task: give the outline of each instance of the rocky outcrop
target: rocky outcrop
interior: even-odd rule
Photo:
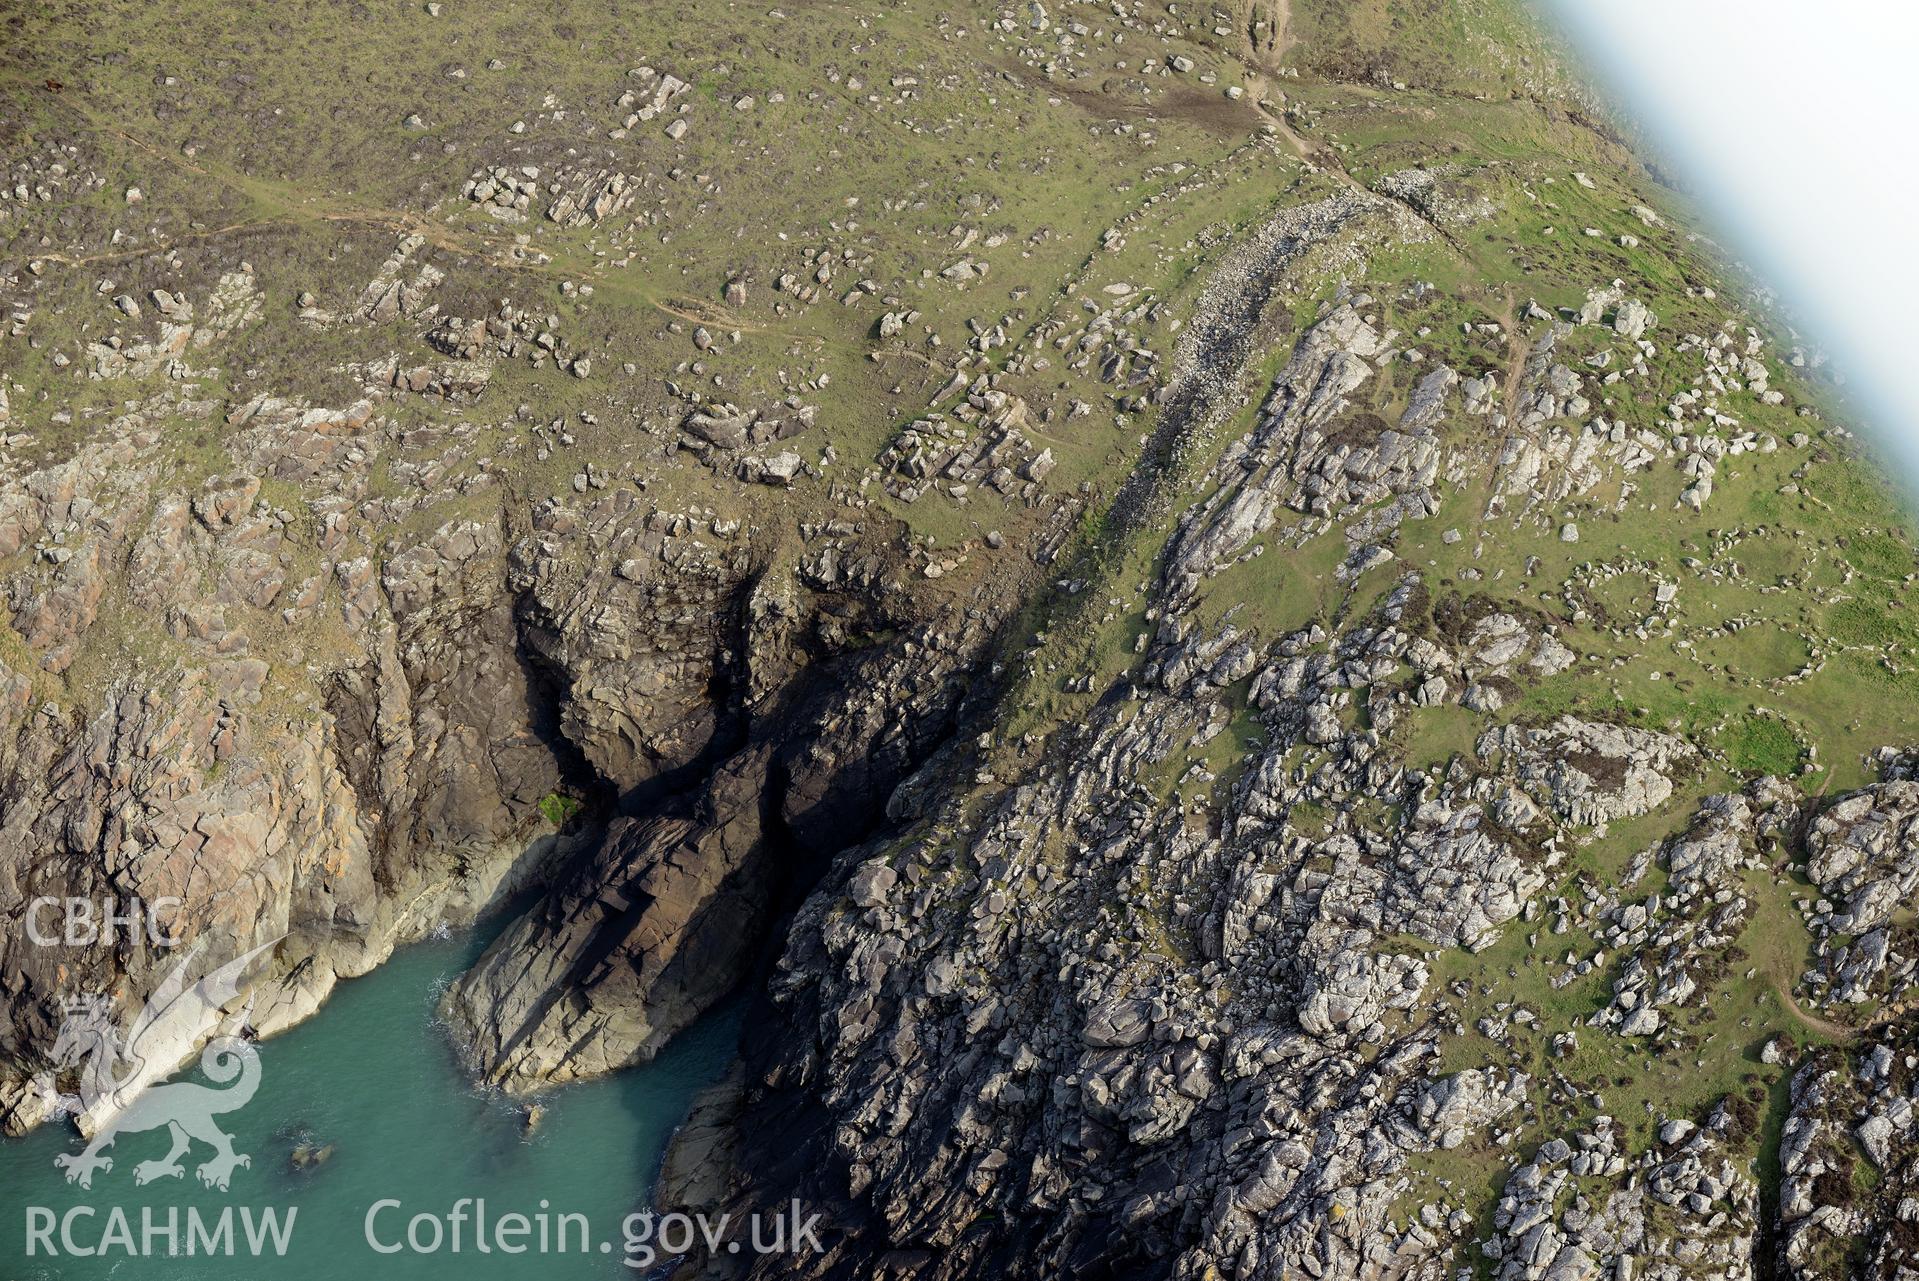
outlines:
[[[1390,348],[1396,334],[1379,332],[1362,315],[1372,300],[1362,295],[1341,300],[1309,329],[1278,376],[1252,433],[1229,446],[1213,472],[1219,487],[1185,521],[1170,550],[1166,575],[1176,594],[1193,591],[1196,580],[1219,570],[1273,525],[1282,509],[1334,517],[1397,495],[1408,498],[1407,513],[1430,514],[1430,488],[1441,467],[1441,450],[1434,429],[1455,378],[1449,369],[1430,373],[1396,428],[1354,406],[1349,398],[1375,374],[1371,361]]]
[[[903,775],[938,746],[954,722],[969,671],[990,635],[984,613],[949,634],[932,627],[879,652],[849,654],[781,682],[767,677],[780,651],[771,638],[757,637],[742,658],[754,670],[745,747],[715,769],[695,802],[681,812],[669,803],[651,818],[615,820],[597,851],[563,876],[561,890],[516,922],[448,992],[444,1010],[483,1076],[512,1090],[531,1090],[650,1059],[665,1042],[739,983],[759,959],[742,941],[763,936],[776,909],[809,881],[842,839],[883,821],[884,798]]]
[[[1914,781],[1912,759],[1890,754],[1883,757],[1884,781],[1840,798],[1813,819],[1807,834],[1807,875],[1818,888],[1819,899],[1802,904],[1816,940],[1816,968],[1807,975],[1812,1000],[1839,1008],[1877,1001],[1901,1008],[1909,1001],[1919,958],[1905,912],[1919,883],[1919,781]]]
[[[1919,1246],[1910,1230],[1919,1196],[1919,1165],[1915,1164],[1915,1050],[1909,1030],[1889,1030],[1849,1048],[1829,1048],[1813,1053],[1791,1078],[1789,1113],[1780,1136],[1777,1245],[1780,1273],[1795,1280],[1829,1276],[1890,1277],[1919,1266]]]
[[[13,1130],[41,1119],[23,1085],[54,1035],[60,994],[79,985],[143,994],[168,962],[162,949],[105,939],[74,947],[36,947],[24,927],[28,905],[41,895],[117,902],[182,899],[173,933],[219,960],[279,938],[270,969],[252,994],[254,1027],[270,1034],[312,1013],[339,978],[366,972],[401,942],[474,917],[513,875],[530,872],[551,843],[537,803],[561,785],[564,769],[522,665],[506,596],[500,520],[451,521],[396,549],[383,566],[340,560],[335,591],[318,574],[296,583],[288,514],[263,501],[257,477],[234,474],[144,503],[117,488],[142,485],[156,438],[133,420],[104,449],[5,485],[13,538],[82,553],[44,557],[9,581],[16,626],[44,672],[62,672],[111,640],[132,609],[162,618],[171,646],[123,668],[94,707],[43,702],[36,716],[14,723],[0,754],[0,832],[9,851],[34,851],[31,862],[9,861],[0,889],[0,914],[13,924],[0,944],[0,974],[15,999],[1,1052],[10,1069],[0,1091]],[[287,680],[293,656],[263,640],[285,618],[354,620],[363,642],[338,650],[316,679]],[[9,673],[17,698],[34,687],[25,673]]]
[[[1626,1037],[1651,1037],[1692,1013],[1725,965],[1725,955],[1752,916],[1743,877],[1760,863],[1753,850],[1766,817],[1754,815],[1759,802],[1781,798],[1759,785],[1751,796],[1723,795],[1706,798],[1690,830],[1666,843],[1661,856],[1671,878],[1667,893],[1613,909],[1598,934],[1607,946],[1624,954],[1608,1005],[1589,1020],[1590,1025],[1610,1027]]]
[[[648,1058],[740,981],[753,957],[738,942],[765,929],[778,885],[776,855],[764,848],[761,813],[767,782],[767,752],[761,751],[720,771],[689,818],[616,819],[595,851],[570,875],[568,887],[517,921],[449,991],[443,1007],[458,1040],[470,1044],[484,1077],[513,1089],[528,1090],[608,1072]]]
[[[1759,1221],[1758,1190],[1753,1179],[1739,1168],[1730,1154],[1747,1137],[1729,1110],[1721,1107],[1701,1126],[1683,1118],[1663,1123],[1656,1143],[1635,1159],[1623,1148],[1612,1117],[1599,1114],[1589,1130],[1547,1141],[1507,1182],[1492,1217],[1494,1233],[1481,1247],[1502,1281],[1573,1281],[1604,1276],[1750,1278],[1756,1275],[1753,1252]]]
[[[1564,717],[1539,728],[1505,727],[1485,747],[1511,754],[1518,777],[1536,798],[1569,822],[1583,825],[1600,824],[1655,810],[1673,794],[1673,773],[1686,767],[1697,755],[1688,743],[1657,732]]]
[[[1425,599],[1409,582],[1373,616],[1334,635],[1317,628],[1241,658],[1230,636],[1197,643],[1170,626],[1142,669],[1153,683],[1114,691],[1074,741],[966,824],[943,806],[913,841],[865,848],[843,858],[795,922],[772,989],[778,1025],[806,1033],[755,1041],[736,1200],[788,1186],[831,1208],[838,1241],[821,1257],[782,1261],[780,1276],[855,1276],[873,1257],[911,1257],[923,1276],[970,1276],[991,1265],[1019,1275],[1193,1274],[1226,1262],[1257,1275],[1315,1267],[1334,1275],[1441,1275],[1449,1247],[1427,1229],[1387,1226],[1410,1155],[1481,1141],[1526,1100],[1526,1081],[1477,1071],[1434,1081],[1431,1036],[1406,1025],[1421,1008],[1430,966],[1396,941],[1413,933],[1442,948],[1479,943],[1519,912],[1544,881],[1538,850],[1484,821],[1494,781],[1444,783],[1374,755],[1367,730],[1319,726],[1310,710],[1365,684],[1369,661],[1390,672],[1415,640],[1401,624]],[[1249,670],[1267,737],[1224,810],[1196,825],[1153,804],[1138,775],[1215,733],[1219,683]],[[1352,817],[1366,796],[1402,801],[1406,817],[1384,834]],[[1334,832],[1310,839],[1301,825],[1308,809],[1331,810]],[[1376,722],[1412,690],[1372,686]],[[1304,745],[1325,763],[1315,771],[1282,767]]]

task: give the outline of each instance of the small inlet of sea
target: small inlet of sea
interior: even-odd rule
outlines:
[[[737,1047],[738,1003],[705,1018],[647,1065],[547,1094],[537,1126],[527,1129],[524,1104],[472,1084],[437,1020],[434,1006],[445,985],[476,958],[487,940],[477,931],[405,947],[370,975],[342,983],[314,1018],[285,1034],[260,1043],[260,1088],[245,1108],[215,1118],[251,1164],[234,1172],[227,1192],[201,1186],[194,1172],[212,1153],[200,1143],[182,1161],[186,1174],[136,1186],[134,1166],[167,1155],[166,1130],[124,1134],[108,1151],[115,1163],[86,1189],[67,1183],[54,1158],[84,1146],[65,1120],[0,1145],[0,1277],[12,1281],[375,1281],[602,1280],[644,1275],[629,1265],[625,1222],[650,1193],[666,1142],[700,1089],[723,1075]],[[267,1231],[258,1258],[249,1247],[249,1213],[256,1234],[269,1211],[283,1224],[294,1210],[283,1256]],[[438,1219],[438,1247],[427,1251],[407,1243],[410,1221],[419,1213]],[[476,1219],[502,1241],[526,1245],[525,1254],[476,1248]],[[455,1252],[453,1217],[461,1199],[469,1200]],[[413,1234],[422,1248],[435,1242],[433,1226],[422,1223]],[[234,1253],[218,1254],[223,1215]],[[584,1216],[586,1235],[575,1218],[553,1231],[560,1214]],[[177,1079],[202,1080],[196,1059]],[[514,1235],[513,1213],[527,1218],[524,1235]],[[537,1249],[544,1214],[548,1249]],[[189,1240],[194,1217],[204,1233]]]

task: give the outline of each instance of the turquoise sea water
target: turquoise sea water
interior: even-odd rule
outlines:
[[[125,1278],[146,1281],[405,1281],[637,1277],[625,1263],[623,1223],[651,1185],[666,1141],[698,1089],[723,1074],[737,1042],[738,1012],[711,1015],[645,1067],[549,1094],[539,1126],[527,1133],[520,1105],[470,1083],[433,1015],[438,993],[482,950],[484,938],[468,935],[406,947],[368,977],[341,983],[318,1015],[290,1032],[260,1043],[260,1086],[249,1105],[218,1120],[252,1165],[235,1171],[227,1193],[201,1187],[193,1172],[211,1151],[196,1143],[182,1178],[135,1186],[133,1166],[166,1155],[165,1132],[123,1135],[109,1151],[115,1168],[95,1174],[91,1191],[67,1184],[53,1157],[84,1146],[69,1124],[51,1125],[0,1146],[0,1278],[17,1281]],[[179,1226],[179,1249],[187,1249],[190,1209],[215,1236],[222,1211],[230,1211],[234,1256],[168,1255],[164,1233],[144,1234],[148,1221],[164,1228],[170,1207]],[[479,1253],[474,1242],[477,1208],[468,1208],[457,1254],[448,1217],[460,1198],[482,1199],[492,1241],[530,1246],[526,1254]],[[257,1225],[268,1210],[294,1217],[283,1257],[264,1236],[264,1257],[247,1254],[247,1210]],[[418,1250],[405,1246],[410,1218],[422,1212],[438,1217],[439,1249],[423,1253],[436,1235],[428,1224],[417,1229]],[[300,1170],[291,1155],[300,1143],[334,1147],[326,1161]],[[383,1200],[402,1202],[376,1213],[373,1234],[381,1245],[403,1245],[399,1253],[381,1254],[367,1242],[367,1210]],[[28,1231],[54,1214],[53,1256]],[[496,1234],[509,1212],[528,1216],[525,1236]],[[62,1223],[73,1224],[73,1244],[106,1253],[72,1258],[62,1242]],[[134,1251],[130,1255],[114,1237],[113,1210],[123,1212]],[[538,1252],[540,1202],[547,1202],[548,1250]],[[573,1219],[560,1231],[560,1213],[585,1215],[586,1231]],[[66,1217],[75,1207],[92,1207],[94,1214]],[[195,1065],[180,1079],[202,1080]]]

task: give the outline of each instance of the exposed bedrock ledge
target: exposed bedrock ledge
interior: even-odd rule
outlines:
[[[561,891],[515,922],[449,991],[443,1007],[457,1039],[468,1044],[487,1078],[515,1092],[604,1073],[650,1056],[738,983],[751,959],[750,941],[764,930],[773,896],[774,859],[763,851],[762,799],[768,756],[763,749],[736,757],[715,774],[691,817],[617,818],[596,850]]]
[[[886,643],[799,668],[785,686],[765,686],[745,747],[716,767],[695,798],[648,817],[615,819],[597,850],[568,871],[555,893],[507,930],[448,992],[442,1010],[481,1076],[511,1091],[527,1092],[648,1060],[672,1037],[737,986],[762,958],[773,921],[839,849],[870,835],[884,821],[886,801],[895,786],[951,735],[968,688],[967,674],[984,654],[994,620],[975,610],[950,631],[925,625]],[[748,681],[788,666],[794,655],[764,624],[769,615],[793,618],[757,593],[748,610]]]

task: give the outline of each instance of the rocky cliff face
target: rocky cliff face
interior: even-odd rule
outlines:
[[[1226,449],[1215,492],[1176,524],[1161,581],[1149,591],[1140,663],[972,818],[958,799],[911,840],[848,858],[795,924],[771,991],[782,1031],[754,1062],[760,1083],[741,1129],[752,1153],[742,1206],[791,1180],[836,1206],[847,1229],[827,1254],[797,1264],[799,1275],[859,1275],[874,1257],[907,1251],[925,1276],[1022,1275],[1445,1275],[1473,1216],[1443,1203],[1409,1223],[1395,1218],[1416,1161],[1478,1142],[1506,1145],[1545,1116],[1528,1073],[1480,1067],[1439,1075],[1448,1012],[1430,989],[1445,948],[1486,949],[1561,876],[1578,830],[1656,812],[1698,765],[1682,738],[1574,717],[1487,732],[1441,767],[1413,765],[1395,744],[1425,709],[1462,704],[1495,679],[1531,684],[1577,660],[1548,628],[1493,614],[1466,626],[1420,573],[1390,566],[1375,607],[1260,642],[1229,623],[1209,628],[1198,620],[1195,588],[1291,505],[1346,522],[1347,565],[1365,559],[1391,488],[1308,492],[1293,468],[1237,460],[1332,457],[1305,475],[1434,481],[1444,458],[1394,472],[1408,435],[1382,425],[1373,440],[1339,427],[1384,345],[1355,299],[1334,307],[1299,340],[1250,438]],[[1617,1258],[1671,1255],[1699,1229],[1648,1223],[1641,1178],[1689,1188],[1693,1168],[1722,1169],[1723,1117],[1678,1151],[1648,1150],[1642,1172],[1601,1119],[1581,1141],[1582,1170],[1619,1181],[1599,1226],[1554,1224],[1570,1147],[1516,1171],[1489,1242],[1514,1276],[1588,1274]],[[1741,1222],[1712,1224],[1719,1265],[1750,1269],[1757,1196],[1749,1177],[1706,1198],[1735,1195]],[[1434,421],[1462,410],[1450,371],[1424,378],[1406,419]],[[1212,778],[1195,757],[1229,734],[1234,780],[1193,794],[1180,785]],[[1186,760],[1169,806],[1154,786]]]
[[[126,442],[7,482],[8,542],[35,554],[10,584],[21,640],[50,675],[90,649],[135,658],[128,670],[102,675],[98,709],[62,708],[14,669],[4,824],[13,863],[5,915],[21,925],[0,946],[10,985],[18,1070],[51,1040],[60,990],[76,981],[150,989],[168,956],[139,938],[76,948],[38,946],[24,926],[28,903],[39,897],[180,903],[170,932],[236,953],[281,936],[278,974],[256,995],[254,1025],[269,1034],[313,1012],[337,979],[366,972],[398,944],[472,915],[576,846],[583,866],[567,920],[632,871],[690,869],[651,891],[674,916],[660,931],[698,953],[700,916],[729,953],[686,992],[653,971],[621,994],[670,1007],[658,1036],[623,1039],[591,1071],[641,1058],[739,979],[752,954],[731,944],[759,929],[817,833],[868,824],[891,781],[939,743],[992,622],[991,612],[837,657],[847,628],[886,626],[855,580],[820,575],[774,587],[735,531],[711,532],[618,495],[577,512],[554,500],[524,512],[510,495],[419,503],[420,534],[397,540],[379,560],[347,554],[376,541],[382,503],[351,507],[352,474],[323,474],[325,515],[315,525],[263,499],[261,475],[225,472],[192,491],[166,492],[160,433],[121,419]],[[271,478],[288,452],[333,429],[353,433],[363,470],[394,440],[364,401],[342,416],[314,410],[247,413],[250,461]],[[707,806],[637,844],[623,818],[606,835],[555,839],[552,807],[564,794],[591,827],[667,779],[715,768]],[[553,960],[560,954],[530,920],[492,955],[508,966],[515,941]],[[151,620],[165,658],[149,667],[138,648],[136,615]],[[275,666],[269,644],[317,654],[297,676]],[[36,1099],[11,1083],[12,1126],[37,1122]],[[563,968],[550,979],[565,991],[581,981]],[[493,1033],[525,1044],[536,1028]],[[570,1076],[548,1062],[533,1079]],[[248,632],[269,617],[267,645]],[[592,942],[602,959],[618,940]]]
[[[166,28],[121,12],[88,60],[47,7],[14,23],[0,165],[0,1118],[13,1133],[48,1119],[47,1062],[65,996],[104,990],[130,1019],[172,955],[138,936],[39,944],[26,923],[36,900],[176,901],[163,923],[217,960],[278,940],[245,1001],[261,1035],[289,1027],[402,944],[511,901],[519,912],[441,1006],[477,1077],[524,1094],[642,1062],[733,989],[754,1003],[741,1059],[669,1156],[662,1202],[747,1213],[799,1197],[826,1216],[821,1253],[686,1259],[688,1275],[1271,1278],[1896,1276],[1910,1268],[1911,993],[1913,564],[1907,519],[1845,427],[1821,362],[1603,125],[1550,42],[1502,0],[1376,23],[1354,6],[938,8],[913,1],[869,14],[653,5],[640,25],[564,5],[541,24],[490,11],[316,6],[257,49],[207,5]],[[320,48],[353,98],[306,94]]]
[[[182,487],[174,433],[221,424],[218,404],[163,393],[63,462],[15,471],[0,490],[18,666],[9,663],[3,826],[9,862],[0,961],[10,995],[8,1127],[40,1122],[46,1100],[26,1089],[57,1026],[60,995],[78,983],[140,996],[170,960],[146,938],[109,937],[47,948],[25,926],[30,904],[49,897],[116,905],[174,900],[167,931],[234,955],[276,938],[275,973],[253,996],[253,1026],[268,1035],[314,1012],[337,979],[367,972],[399,944],[471,919],[517,883],[551,877],[568,890],[505,939],[473,981],[488,1012],[470,1031],[483,1070],[532,1085],[636,1061],[733,986],[752,962],[751,939],[834,834],[870,827],[892,783],[940,743],[1003,606],[924,612],[885,599],[901,555],[844,522],[815,532],[799,564],[773,570],[737,521],[667,511],[604,484],[530,503],[481,460],[467,482],[446,490],[436,478],[471,460],[470,428],[404,430],[363,398],[341,412],[259,396],[224,415],[232,468]],[[582,961],[550,936],[571,928],[598,965],[624,950],[650,958],[614,986],[620,1000],[656,1007],[657,1031],[610,1032],[605,1047],[575,1047],[576,1018],[552,1014],[503,1025],[525,1006],[591,999]],[[190,327],[192,303],[169,294],[182,352],[217,343],[260,311],[251,275],[223,276],[206,326]],[[614,885],[648,875],[659,906],[631,938],[597,918]],[[710,773],[706,802],[666,820],[673,791]],[[376,494],[375,477],[419,469],[401,494]],[[650,815],[651,835],[632,837],[633,819],[605,820],[628,810]],[[526,973],[517,949],[555,967],[541,978]],[[54,695],[58,681],[89,694],[70,706]],[[510,1070],[507,1046],[539,1066]],[[554,823],[579,810],[565,838]]]
[[[768,692],[764,714],[753,718],[740,749],[720,762],[692,796],[655,804],[650,818],[616,820],[595,853],[561,876],[559,892],[515,924],[448,994],[446,1010],[486,1077],[513,1089],[535,1089],[642,1061],[741,982],[760,960],[750,941],[765,936],[780,908],[811,881],[845,836],[883,822],[886,795],[949,736],[990,632],[991,611],[982,610],[951,633],[921,626],[917,637],[771,681],[763,668],[783,655],[777,642],[754,646],[744,657]]]
[[[1631,645],[1688,589],[1652,584],[1653,617],[1620,628],[1594,591],[1610,567],[1515,565],[1493,547],[1508,501],[1598,492],[1618,520],[1661,457],[1681,473],[1673,510],[1696,508],[1706,474],[1693,440],[1575,418],[1616,400],[1619,374],[1579,375],[1550,357],[1573,346],[1591,371],[1633,361],[1643,318],[1601,288],[1514,353],[1508,386],[1443,365],[1377,390],[1417,301],[1339,293],[1297,337],[1243,438],[1227,443],[1191,505],[1158,529],[1160,573],[1126,600],[1142,627],[1119,669],[1079,681],[1087,709],[1013,745],[982,735],[944,802],[916,809],[908,835],[843,856],[792,926],[744,1081],[724,1086],[738,1136],[732,1187],[667,1191],[743,1213],[795,1187],[836,1226],[825,1252],[745,1268],[755,1276],[1083,1276],[1449,1276],[1476,1255],[1501,1277],[1718,1276],[1845,1272],[1839,1241],[1872,1241],[1865,1276],[1901,1265],[1896,1192],[1861,1197],[1846,1143],[1808,1138],[1837,1106],[1877,1171],[1896,1172],[1908,1117],[1894,1049],[1873,1049],[1855,1078],[1838,1050],[1820,1051],[1793,1079],[1778,1182],[1745,1155],[1768,1150],[1758,1073],[1712,1066],[1722,1036],[1747,1063],[1791,1063],[1794,1036],[1850,1042],[1851,1028],[1800,1013],[1792,989],[1901,1016],[1908,969],[1886,929],[1899,891],[1904,765],[1884,752],[1872,765],[1887,780],[1828,801],[1767,775],[1728,789],[1726,739],[1593,702],[1542,716],[1554,678],[1633,663],[1592,653],[1595,620]],[[1318,609],[1259,600],[1227,575],[1292,545],[1328,547]],[[1809,919],[1822,965],[1800,974],[1775,881],[1780,859],[1800,859],[1823,899]],[[1444,489],[1463,485],[1482,502],[1468,562],[1458,528],[1413,542],[1402,531],[1447,513]],[[1726,1081],[1688,1113],[1657,1085],[1661,1056]],[[1544,588],[1547,612],[1483,589],[1485,560]],[[1503,1150],[1496,1201],[1478,1204],[1457,1173]],[[1436,752],[1420,730],[1449,708],[1472,714]],[[1578,526],[1544,514],[1508,521],[1576,544]],[[1772,457],[1783,442],[1754,434],[1732,456]],[[724,1257],[687,1268],[727,1276],[742,1269]],[[1608,1098],[1623,1094],[1645,1112],[1621,1121]],[[1869,1092],[1841,1105],[1833,1092],[1853,1078]],[[1616,827],[1641,845],[1615,865]]]

